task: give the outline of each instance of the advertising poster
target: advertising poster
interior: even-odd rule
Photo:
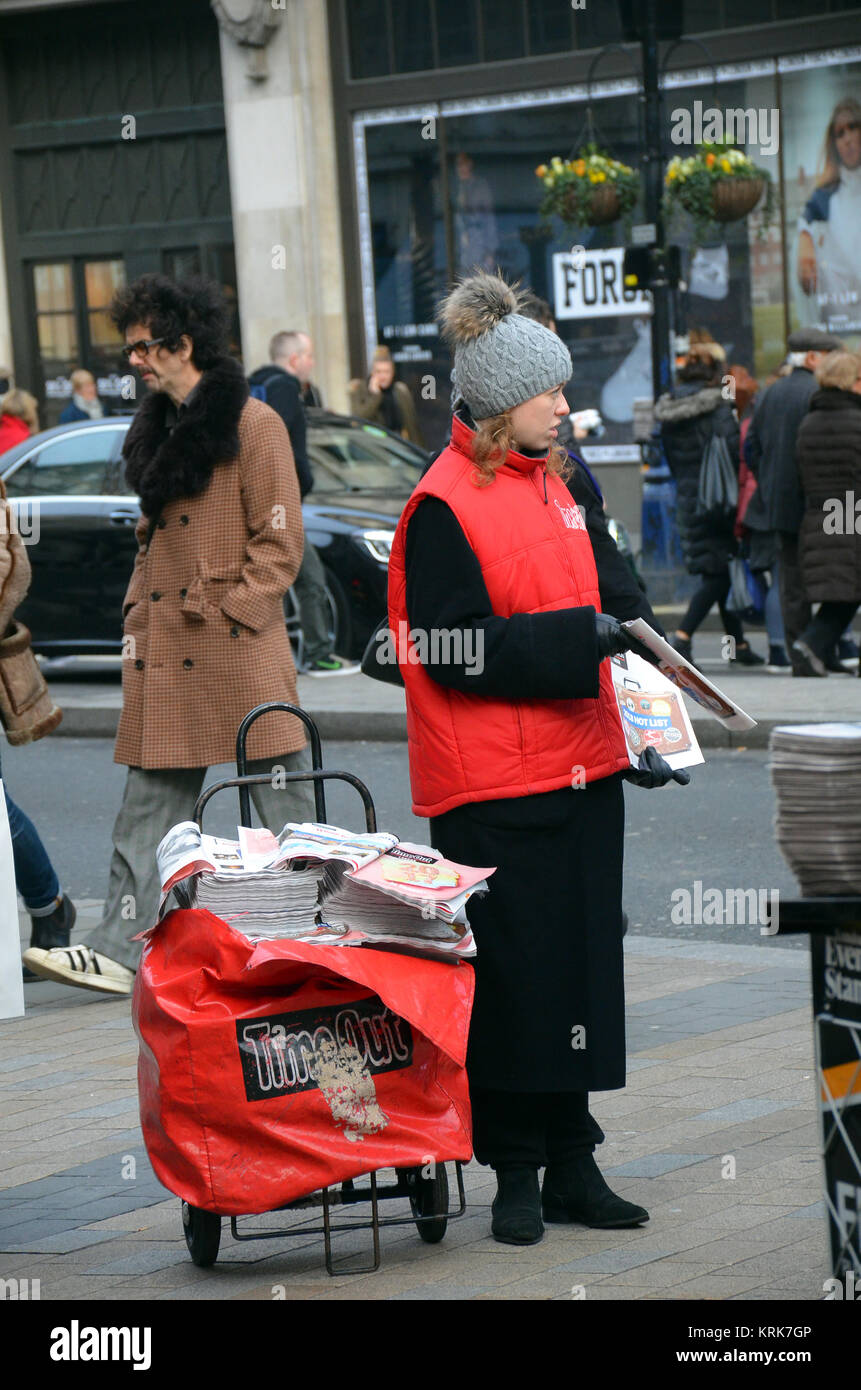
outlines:
[[[861,334],[861,94],[861,63],[786,74],[784,81],[782,137],[786,195],[787,254],[794,323],[800,326],[814,325],[849,339],[852,346]]]

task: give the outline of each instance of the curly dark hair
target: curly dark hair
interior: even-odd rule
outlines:
[[[116,293],[110,307],[111,318],[122,335],[129,326],[138,323],[147,325],[152,338],[165,338],[164,347],[175,351],[183,334],[188,335],[193,344],[192,363],[201,372],[213,366],[226,355],[229,311],[220,287],[213,281],[198,276],[179,283],[160,273],[148,273]]]

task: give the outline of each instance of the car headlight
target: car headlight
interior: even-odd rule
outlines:
[[[357,534],[356,538],[369,552],[373,558],[381,564],[388,565],[391,553],[394,531],[382,530],[366,530]]]

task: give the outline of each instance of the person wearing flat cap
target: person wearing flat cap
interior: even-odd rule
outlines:
[[[792,647],[810,623],[812,610],[804,586],[798,551],[798,537],[805,505],[796,459],[796,445],[799,428],[818,386],[815,373],[829,352],[844,350],[840,339],[813,327],[793,332],[788,338],[790,374],[775,381],[759,399],[747,434],[745,458],[759,485],[761,530],[775,532],[778,555],[778,580],[787,654],[791,657],[794,677],[812,674]]]
[[[623,777],[650,788],[688,780],[649,749],[638,769],[630,769],[607,658],[635,646],[615,619],[602,613],[592,547],[582,514],[562,480],[568,458],[556,443],[559,423],[570,411],[562,390],[573,372],[569,351],[553,331],[520,313],[516,290],[499,277],[481,271],[462,281],[442,303],[439,319],[454,353],[452,439],[419,482],[402,514],[392,546],[388,596],[390,630],[410,633],[410,651],[397,650],[406,693],[410,776],[414,812],[430,819],[431,843],[452,860],[495,869],[487,895],[470,901],[469,918],[476,942],[475,995],[467,1055],[475,1156],[497,1173],[491,1232],[499,1242],[528,1245],[542,1239],[545,1221],[577,1222],[596,1227],[636,1226],[649,1219],[646,1209],[610,1191],[595,1162],[594,1149],[605,1137],[589,1110],[589,1091],[619,1089],[626,1084],[622,936]],[[413,643],[415,634],[459,634],[463,640]]]

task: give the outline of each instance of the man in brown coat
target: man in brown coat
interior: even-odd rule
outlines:
[[[200,280],[180,285],[160,275],[145,275],[117,295],[111,313],[126,342],[125,354],[151,393],[140,406],[124,446],[127,479],[140,495],[142,514],[137,530],[139,548],[124,604],[123,704],[114,757],[129,768],[123,803],[115,825],[109,888],[101,922],[85,945],[25,952],[25,962],[38,975],[109,993],[130,993],[140,948],[130,937],[155,922],[160,889],[154,852],[172,825],[190,818],[209,765],[234,760],[236,731],[244,714],[264,700],[297,702],[295,669],[284,620],[283,599],[299,568],[304,547],[299,491],[287,430],[273,409],[250,397],[241,365],[225,355],[226,306],[217,287]],[[308,768],[304,731],[300,720],[282,713],[264,717],[253,726],[248,739],[249,772],[273,771],[272,781],[251,788],[260,819],[277,833],[287,820],[314,820],[310,783],[284,784],[281,774]]]

